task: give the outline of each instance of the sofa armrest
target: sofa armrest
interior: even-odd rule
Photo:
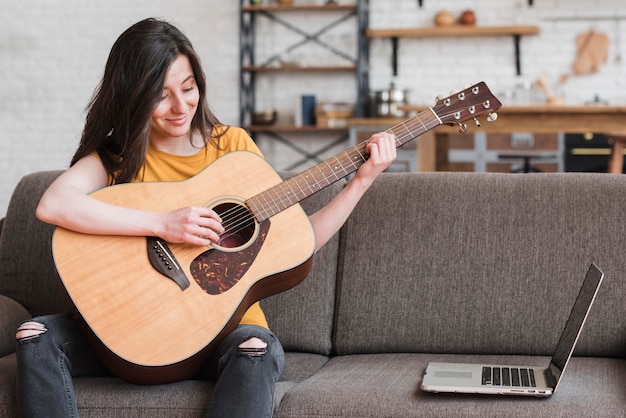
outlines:
[[[31,317],[30,313],[20,304],[16,301],[4,295],[0,295],[0,358],[15,351],[15,332],[18,325]]]

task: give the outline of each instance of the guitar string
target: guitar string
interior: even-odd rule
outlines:
[[[225,231],[222,235],[223,239],[237,234],[243,230],[250,227],[254,224],[254,216],[250,213],[250,209],[242,205],[236,204],[233,208],[226,211],[221,215],[225,227]],[[397,141],[402,145],[440,124],[438,121],[434,120],[434,125],[428,128],[429,121],[424,122],[420,119],[418,115],[387,130],[395,135]],[[358,168],[355,161],[352,158],[351,150],[359,153],[362,161],[365,161],[363,154],[368,141],[364,141],[349,149],[330,158],[336,160],[347,176],[350,172],[348,169],[348,165]],[[291,194],[297,197],[297,193],[290,186],[290,182],[286,181],[278,185],[269,189],[265,192],[260,193],[264,199],[269,204],[265,198],[265,194],[273,191],[279,199],[277,200],[271,197],[273,207],[286,209],[298,201],[293,202],[290,198],[282,198],[276,192],[275,188],[285,184],[290,189]],[[439,119],[446,119],[455,114],[457,111],[441,114],[438,113],[441,109],[450,106],[440,105],[432,108]],[[328,160],[323,162],[331,168],[330,172],[338,179],[343,178],[337,176],[338,169],[333,170],[330,166]],[[397,135],[394,131],[403,126],[408,132],[405,134]],[[415,134],[414,128],[424,127],[424,132]],[[328,181],[330,177],[327,175],[318,167],[321,174]],[[307,193],[298,185],[300,192],[307,196]],[[363,153],[358,149],[362,148]],[[451,104],[456,104],[455,100]],[[347,157],[348,161],[344,161]]]

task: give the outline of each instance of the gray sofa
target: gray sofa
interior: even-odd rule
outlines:
[[[276,417],[543,416],[626,417],[626,176],[598,174],[535,174],[407,173],[382,175],[359,204],[338,236],[317,254],[311,274],[300,286],[262,301],[271,325],[287,349],[287,374],[275,390]],[[62,311],[64,307],[51,255],[50,239],[53,228],[34,219],[33,212],[39,196],[58,172],[43,172],[25,176],[14,192],[0,234],[0,416],[15,416],[15,326],[32,315]],[[428,394],[418,389],[428,361],[478,361],[547,364],[588,266],[593,260],[607,274],[560,389],[549,399],[486,396]],[[212,383],[193,380],[158,386],[133,385],[112,377],[75,379],[82,417],[200,417],[210,398]],[[343,185],[341,181],[309,199],[304,205],[307,211],[315,210]]]

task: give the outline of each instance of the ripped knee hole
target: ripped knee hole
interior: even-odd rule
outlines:
[[[267,346],[268,344],[264,341],[257,337],[252,337],[239,345],[238,347],[241,354],[245,354],[252,357],[256,357],[263,356],[267,351]]]
[[[42,334],[46,333],[48,331],[44,324],[37,322],[33,321],[29,321],[21,324],[18,328],[16,334],[16,340],[20,341],[24,341],[32,339],[37,337]]]

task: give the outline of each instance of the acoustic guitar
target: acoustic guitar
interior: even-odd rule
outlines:
[[[121,378],[134,383],[166,383],[194,376],[223,337],[234,329],[247,309],[258,300],[286,290],[300,283],[309,272],[315,247],[315,238],[308,217],[298,203],[332,183],[356,171],[368,158],[364,141],[284,181],[266,161],[254,153],[243,151],[231,152],[213,162],[194,177],[181,182],[125,183],[104,188],[92,193],[93,197],[116,205],[154,211],[169,211],[185,206],[206,206],[216,211],[222,219],[225,230],[218,245],[207,247],[169,243],[158,237],[137,237],[88,235],[57,227],[53,236],[53,255],[62,283],[87,330],[87,335],[110,370]],[[491,93],[485,83],[479,83],[438,102],[434,106],[388,129],[396,138],[398,147],[441,124],[459,125],[462,131],[466,130],[465,121],[489,112],[488,120],[494,120],[501,103]]]

